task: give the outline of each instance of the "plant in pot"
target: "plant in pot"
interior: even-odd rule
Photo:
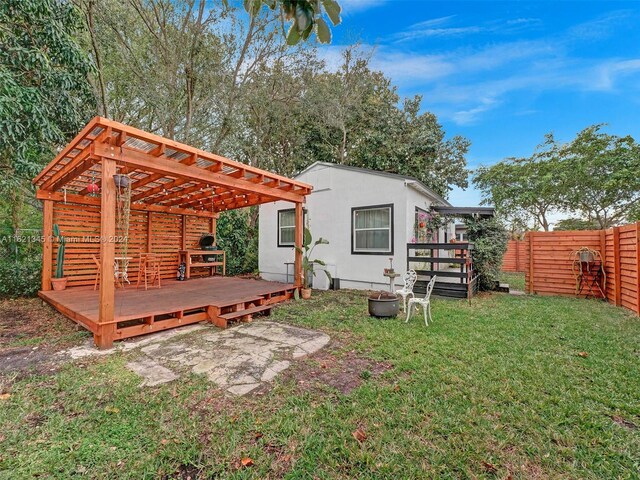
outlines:
[[[314,265],[317,264],[322,266],[326,265],[324,261],[317,259],[310,259],[314,249],[317,245],[329,244],[329,241],[320,237],[314,243],[309,228],[305,227],[303,238],[303,245],[302,249],[296,246],[297,251],[303,254],[302,262],[303,278],[303,287],[301,290],[301,295],[303,299],[309,299],[311,296],[311,279],[317,274],[314,270]],[[322,271],[326,274],[327,278],[331,281],[331,276],[329,272],[323,269]]]
[[[55,290],[62,290],[66,289],[67,279],[64,275],[64,261],[66,245],[66,240],[60,233],[59,226],[56,224],[53,225],[53,233],[59,243],[56,265],[55,277],[51,279],[52,287]]]

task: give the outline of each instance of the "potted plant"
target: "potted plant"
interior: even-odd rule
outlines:
[[[329,241],[320,237],[319,239],[312,243],[312,236],[309,228],[305,227],[303,238],[303,248],[301,249],[296,246],[297,251],[303,254],[302,264],[303,276],[303,286],[301,290],[301,295],[303,299],[309,299],[311,296],[311,280],[316,274],[313,268],[315,264],[326,266],[325,262],[317,259],[311,259],[311,255],[315,247],[322,244],[329,244]],[[329,280],[331,281],[331,275],[327,270],[323,270]]]
[[[66,245],[66,242],[64,237],[60,235],[59,225],[55,224],[54,223],[53,228],[54,237],[55,236],[59,243],[56,266],[55,276],[51,280],[53,290],[64,290],[66,287],[67,279],[64,275],[64,261]]]
[[[121,188],[125,188],[129,187],[130,183],[130,179],[127,175],[121,174],[115,174],[113,177],[116,187]]]

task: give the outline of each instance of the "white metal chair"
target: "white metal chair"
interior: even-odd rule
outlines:
[[[415,305],[416,310],[422,306],[425,323],[427,327],[429,324],[427,318],[432,322],[430,303],[430,297],[436,280],[436,276],[433,276],[427,286],[426,293],[424,298],[410,298],[407,310],[407,316],[405,322],[406,324],[409,320],[414,307]]]
[[[417,279],[417,273],[413,270],[408,270],[403,277],[404,285],[402,289],[396,290],[396,295],[402,296],[403,300],[403,308],[406,313],[407,305],[406,300],[408,296],[414,297],[413,288]]]

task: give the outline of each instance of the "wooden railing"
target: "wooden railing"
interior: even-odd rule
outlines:
[[[434,287],[433,294],[442,296],[460,298],[471,298],[477,290],[477,277],[474,271],[471,256],[472,244],[466,242],[462,243],[407,243],[407,269],[414,269],[419,276],[413,291],[418,295],[423,295],[426,291],[427,282],[434,276],[438,276]]]

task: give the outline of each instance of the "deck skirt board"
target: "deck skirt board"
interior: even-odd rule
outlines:
[[[258,280],[215,276],[215,277],[194,278],[184,281],[166,281],[161,288],[137,289],[133,286],[116,290],[115,298],[114,319],[110,323],[115,324],[116,332],[114,339],[121,339],[176,327],[207,320],[224,327],[228,319],[217,317],[229,313],[230,307],[235,312],[260,306],[286,300],[292,297],[295,286],[288,284]],[[99,291],[89,287],[75,287],[60,291],[39,291],[40,297],[66,316],[94,332],[98,321]],[[245,314],[237,313],[233,317],[248,317],[254,311]]]

